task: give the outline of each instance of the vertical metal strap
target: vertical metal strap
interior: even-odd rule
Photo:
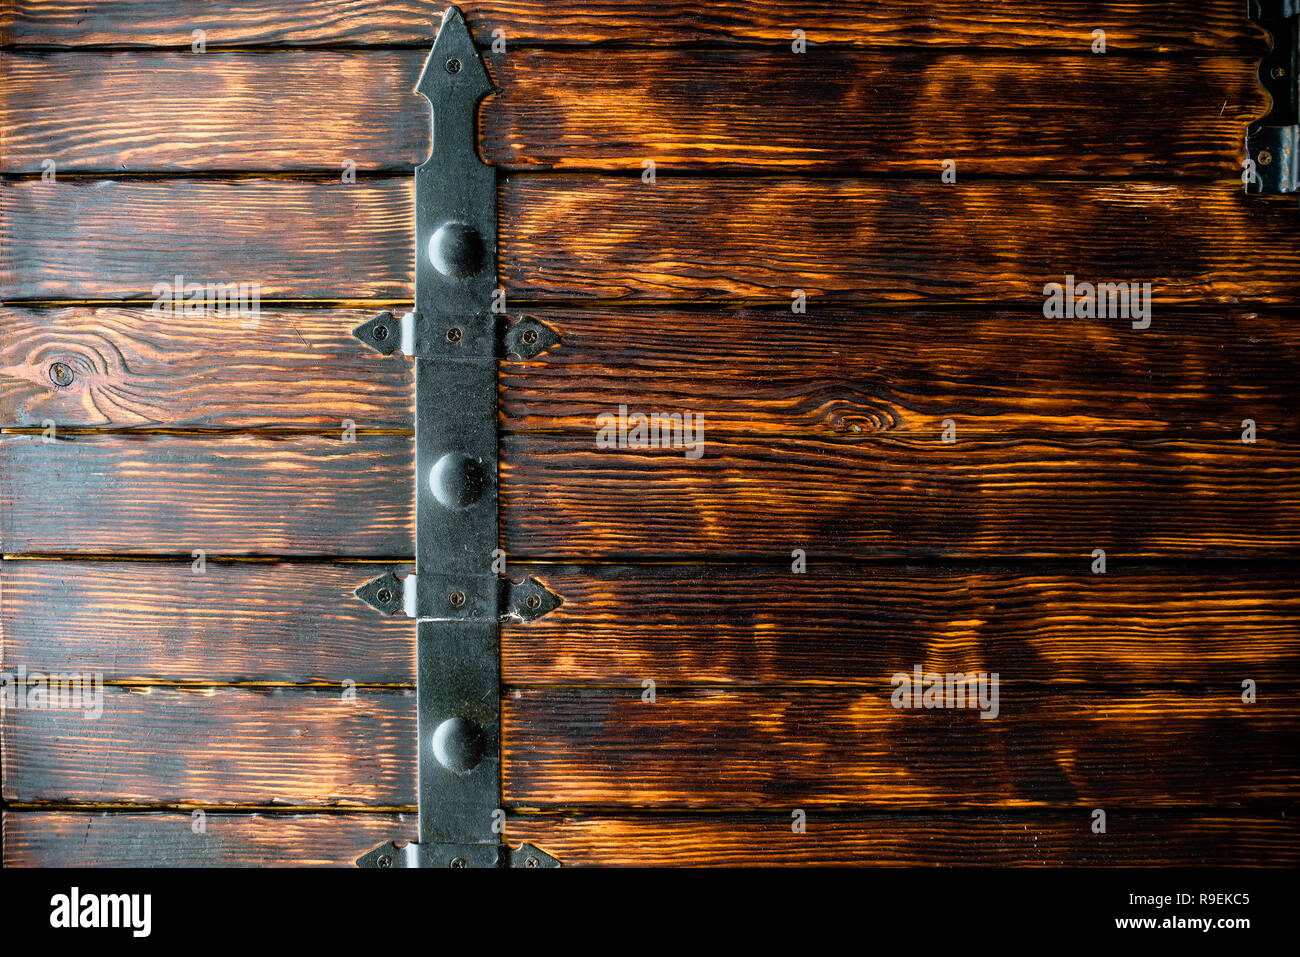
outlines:
[[[358,338],[387,355],[399,350],[414,357],[416,392],[416,574],[401,581],[389,574],[358,588],[357,595],[387,614],[404,610],[417,619],[418,776],[418,843],[388,842],[357,860],[363,866],[557,866],[559,862],[528,845],[512,852],[500,842],[501,806],[499,622],[504,614],[529,620],[558,605],[558,599],[533,580],[519,586],[498,577],[497,315],[493,308],[497,277],[496,171],[478,157],[475,132],[478,103],[494,89],[460,12],[449,8],[416,88],[432,106],[431,157],[416,170],[415,309],[398,320],[386,312],[354,330]]]

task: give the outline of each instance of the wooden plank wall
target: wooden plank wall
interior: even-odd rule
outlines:
[[[1300,222],[1293,202],[1244,198],[1240,181],[1244,125],[1267,108],[1253,69],[1267,45],[1235,0],[1117,3],[736,2],[646,5],[625,0],[467,0],[462,4],[500,90],[481,111],[481,152],[501,169],[501,277],[514,311],[550,323],[563,343],[540,359],[501,364],[501,542],[519,572],[538,575],[566,600],[551,616],[503,629],[504,784],[510,841],[531,840],[571,864],[1297,864],[1297,593]],[[415,796],[412,625],[376,617],[350,590],[411,558],[411,366],[356,344],[350,327],[411,297],[412,166],[427,151],[427,108],[412,90],[442,4],[317,1],[223,11],[195,2],[22,2],[0,11],[0,545],[0,665],[105,675],[104,715],[7,708],[0,726],[5,864],[345,864],[384,838],[412,833]],[[1001,715],[893,709],[889,676],[914,668],[1000,673]],[[703,415],[705,455],[596,449],[596,416],[619,408]],[[1065,279],[1152,283],[1152,322],[1043,318],[1043,285]],[[179,273],[192,281],[259,282],[263,313],[254,329],[214,315],[159,318],[151,290]]]

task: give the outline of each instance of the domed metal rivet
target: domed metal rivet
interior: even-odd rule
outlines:
[[[461,774],[468,772],[480,763],[485,753],[485,742],[482,729],[474,722],[461,718],[451,718],[442,722],[433,733],[432,744],[434,756],[442,766],[454,773]]]
[[[59,387],[65,387],[71,385],[74,380],[74,375],[70,366],[63,362],[54,362],[49,369],[49,375],[53,383]]]
[[[446,276],[462,279],[477,273],[483,266],[485,254],[482,238],[475,228],[464,223],[455,221],[442,224],[430,238],[427,251],[430,262],[441,273]]]
[[[430,470],[429,485],[436,499],[447,508],[461,510],[469,507],[481,497],[487,486],[487,479],[478,461],[462,453],[448,453],[440,458]]]

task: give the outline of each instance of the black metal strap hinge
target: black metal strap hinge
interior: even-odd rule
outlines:
[[[401,350],[415,364],[416,574],[400,578],[389,572],[357,589],[356,595],[384,614],[405,612],[417,620],[418,841],[389,841],[358,859],[358,865],[380,867],[554,867],[560,862],[528,844],[514,851],[502,844],[499,623],[503,620],[530,621],[559,606],[560,599],[534,579],[518,582],[500,576],[502,553],[498,551],[498,362],[508,354],[530,359],[560,341],[552,328],[529,316],[511,321],[495,310],[497,273],[496,174],[478,155],[475,136],[478,105],[494,89],[460,11],[448,8],[416,88],[432,107],[432,148],[429,159],[415,170],[415,308],[398,318],[386,312],[354,329],[357,339],[387,356]]]
[[[1271,109],[1263,118],[1248,127],[1246,142],[1247,171],[1244,177],[1248,193],[1290,194],[1300,192],[1300,0],[1249,0],[1248,11],[1250,19],[1269,31],[1273,46],[1259,66],[1259,80],[1272,99]]]

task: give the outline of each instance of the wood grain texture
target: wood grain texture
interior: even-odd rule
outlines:
[[[655,703],[644,703],[640,691],[515,690],[503,708],[505,799],[516,806],[686,806],[704,809],[863,806],[1215,806],[1236,807],[1294,801],[1300,781],[1294,742],[1297,707],[1287,693],[1248,706],[1240,701],[1240,688],[1202,697],[1156,693],[1071,693],[1052,688],[1001,686],[999,718],[983,721],[974,710],[896,710],[890,703],[891,684],[883,678],[877,691],[842,692],[658,689]]]
[[[191,180],[14,182],[0,183],[0,232],[7,240],[0,254],[0,298],[141,298],[153,305],[155,285],[182,275],[187,283],[257,283],[261,299],[410,299],[412,295],[413,178],[345,183],[275,179],[196,181]]]
[[[359,685],[415,684],[415,627],[408,617],[382,617],[352,594],[355,588],[386,570],[369,564],[208,563],[197,574],[191,562],[9,561],[0,565],[0,666],[8,670],[99,672],[109,681],[314,682],[340,686],[347,680]]]
[[[943,672],[997,671],[1009,680],[1069,684],[1237,687],[1246,676],[1264,686],[1300,681],[1300,598],[1294,594],[1294,573],[1284,569],[1178,570],[1120,565],[1096,577],[1083,559],[1073,567],[1024,569],[823,567],[814,562],[802,576],[778,568],[517,566],[513,576],[535,575],[565,601],[538,622],[502,626],[502,679],[507,685],[598,684],[639,688],[647,677],[664,684],[713,683],[875,687],[883,677],[917,665]],[[353,588],[384,570],[380,565],[211,562],[197,575],[188,562],[10,561],[0,564],[0,670],[101,672],[110,681],[414,684],[414,628],[408,618],[383,618],[352,596]]]
[[[51,443],[41,435],[3,435],[0,444],[0,542],[5,553],[158,554],[190,556],[195,549],[211,554],[306,554],[381,558],[413,555],[413,445],[410,436],[358,434],[354,443],[326,437],[178,436],[112,436],[63,433]]]
[[[1292,695],[1264,693],[1255,705],[1241,704],[1238,688],[1210,696],[1138,691],[1065,693],[1058,689],[1004,683],[997,720],[981,720],[976,711],[900,711],[891,707],[889,682],[876,689],[840,692],[659,689],[655,704],[643,703],[640,688],[613,690],[516,689],[503,698],[503,781],[506,806],[521,809],[591,805],[737,809],[944,807],[1251,807],[1293,801],[1300,780],[1292,738],[1298,712]],[[363,690],[349,703],[337,689],[151,688],[144,690],[108,686],[101,718],[89,721],[81,712],[8,708],[3,715],[4,798],[12,803],[65,802],[411,807],[414,803],[415,700],[411,691]]]
[[[943,159],[955,160],[960,174],[1236,177],[1239,173],[1244,125],[1268,111],[1252,60],[1245,57],[1161,60],[1083,52],[1061,56],[838,50],[793,57],[788,51],[607,50],[524,50],[488,57],[499,92],[481,110],[481,150],[486,160],[502,169],[641,171],[643,159],[654,159],[659,171],[729,171],[906,172],[938,179]],[[428,103],[412,92],[427,53],[422,50],[352,51],[254,53],[0,53],[6,91],[0,106],[0,166],[7,172],[39,172],[48,159],[62,172],[333,171],[349,160],[358,170],[403,172],[429,155]]]
[[[1087,812],[1016,815],[908,816],[812,815],[806,834],[792,834],[789,815],[509,815],[504,838],[513,846],[526,840],[559,857],[565,866],[696,866],[855,865],[888,866],[981,865],[1008,866],[1294,866],[1300,859],[1295,821],[1280,815],[1189,816],[1111,811],[1106,835],[1092,835]],[[207,813],[204,834],[193,834],[189,813],[122,811],[5,811],[5,867],[186,866],[350,866],[358,854],[389,838],[414,831],[413,815],[372,813]]]
[[[0,425],[41,427],[51,421],[63,427],[314,428],[343,430],[350,421],[356,429],[413,429],[413,363],[381,356],[357,342],[349,330],[374,316],[373,310],[265,309],[254,329],[243,329],[241,319],[208,314],[162,317],[145,308],[84,308],[0,309]],[[67,387],[56,387],[49,370],[58,361],[72,369],[75,380]]]
[[[710,434],[937,432],[949,416],[961,421],[963,436],[1038,432],[1217,437],[1249,416],[1276,437],[1300,433],[1300,412],[1289,398],[1300,371],[1300,338],[1291,310],[1264,312],[1231,307],[1168,311],[1145,333],[1120,320],[1053,322],[1034,310],[962,309],[935,310],[823,309],[799,316],[786,309],[554,308],[527,311],[559,332],[563,343],[532,362],[502,362],[500,402],[502,429],[591,430],[600,415],[626,403],[631,409],[702,414]],[[63,427],[307,428],[412,429],[412,363],[377,355],[356,342],[348,330],[374,313],[360,310],[274,308],[265,310],[255,330],[213,315],[165,319],[144,308],[0,308],[0,426],[39,427],[50,420]],[[74,370],[74,383],[60,389],[49,377],[54,361]]]
[[[799,547],[815,558],[929,555],[1070,557],[1082,561],[1097,547],[1117,556],[1289,555],[1300,518],[1297,449],[1286,443],[1242,444],[1239,431],[1226,433],[1219,443],[1028,440],[960,439],[953,444],[875,435],[864,441],[773,437],[708,439],[703,457],[691,461],[682,449],[598,450],[592,437],[527,433],[507,437],[502,444],[501,524],[504,547],[515,556],[575,556],[624,559],[788,556]]]
[[[499,189],[501,280],[512,299],[755,299],[790,304],[793,289],[806,291],[811,315],[825,302],[1014,301],[1042,308],[1044,285],[1073,275],[1090,282],[1151,282],[1156,304],[1246,301],[1289,305],[1300,293],[1300,222],[1287,204],[1249,200],[1236,181],[1194,186],[1145,182],[1103,183],[979,181],[949,186],[934,181],[660,178],[653,187],[636,178],[532,175],[505,178]],[[153,298],[153,287],[179,274],[198,282],[258,282],[263,299],[411,298],[411,179],[311,182],[274,179],[17,182],[0,183],[0,231],[8,240],[0,257],[0,298]]]
[[[1151,282],[1156,302],[1292,302],[1300,292],[1300,222],[1286,204],[1257,203],[1242,195],[1239,180],[1195,187],[1153,183],[975,182],[946,186],[939,182],[777,179],[703,180],[661,177],[653,187],[636,180],[563,178],[541,175],[509,178],[502,189],[501,277],[513,296],[538,297],[680,300],[775,299],[789,305],[795,288],[807,293],[809,313],[819,309],[818,299],[861,302],[922,300],[1017,301],[1042,306],[1044,285],[1073,275],[1091,282]],[[1261,258],[1259,240],[1264,234],[1286,239]]]
[[[1013,0],[987,0],[977,9],[949,0],[920,7],[905,0],[847,3],[830,0],[734,0],[706,5],[673,0],[650,7],[631,0],[466,0],[458,4],[467,16],[473,36],[488,44],[494,30],[502,29],[511,44],[613,42],[662,45],[688,43],[764,43],[789,50],[792,28],[802,28],[812,44],[975,46],[1090,49],[1093,29],[1105,28],[1110,49],[1211,52],[1261,49],[1264,43],[1232,0],[1172,0],[1153,10],[1149,3],[1052,0],[1029,9]],[[446,6],[444,0],[263,2],[217,11],[197,0],[96,0],[76,4],[60,0],[12,0],[0,16],[0,41],[22,45],[80,46],[89,44],[190,47],[192,28],[206,28],[209,45],[430,43]]]
[[[1008,440],[870,437],[839,439],[707,437],[704,457],[692,461],[680,450],[598,450],[593,435],[518,433],[501,437],[501,544],[515,558],[785,557],[798,547],[816,559],[918,555],[1064,557],[1085,562],[1096,547],[1121,557],[1291,556],[1300,517],[1297,447],[1265,437],[1249,446],[1227,429],[1220,442]],[[413,554],[412,439],[403,435],[358,435],[354,444],[323,437],[63,435],[51,443],[38,433],[0,436],[0,541],[6,554],[176,554],[319,555],[401,560]]]
[[[131,688],[108,686],[103,689],[103,714],[89,719],[82,711],[8,708],[3,712],[3,796],[10,802],[24,801],[229,804],[410,807],[415,805],[416,704],[413,691],[357,689],[354,701],[345,700],[344,689],[279,688],[255,690],[244,688],[187,689],[170,687]]]
[[[945,866],[955,865],[1022,866],[1285,866],[1300,860],[1300,838],[1294,821],[1280,814],[1265,818],[1252,815],[1176,817],[1118,811],[1108,813],[1106,835],[1091,834],[1089,813],[1026,816],[968,815],[957,817],[809,815],[805,834],[792,833],[790,815],[521,815],[508,818],[506,834],[510,841],[530,841],[562,859],[565,866]]]
[[[689,683],[870,686],[917,665],[940,672],[998,671],[1004,680],[1093,685],[1147,684],[1240,687],[1242,679],[1289,682],[1300,679],[1300,598],[1295,596],[1293,571],[1227,569],[1217,572],[1112,566],[1107,576],[1091,575],[1086,559],[1069,568],[1026,569],[870,568],[819,567],[814,560],[803,575],[780,569],[675,566],[648,568],[542,566],[528,569],[564,598],[564,605],[533,623],[502,626],[502,679],[508,684],[533,685],[561,682],[639,686],[646,679],[673,685]]]
[[[1130,436],[1219,435],[1246,417],[1267,423],[1275,436],[1296,434],[1300,413],[1291,397],[1300,374],[1300,339],[1292,311],[1269,313],[1221,307],[1162,312],[1145,333],[1120,320],[1064,322],[1043,319],[1040,310],[918,309],[891,310],[816,308],[801,316],[784,309],[546,309],[534,313],[559,331],[563,344],[535,362],[503,364],[500,402],[505,429],[596,430],[598,417],[625,404],[632,410],[701,414],[709,434],[939,432],[946,417],[960,422],[963,435],[1127,432]]]
[[[205,813],[203,833],[194,833],[191,813],[112,811],[4,811],[4,867],[352,867],[357,856],[388,839],[415,832],[415,815],[379,813]]]

